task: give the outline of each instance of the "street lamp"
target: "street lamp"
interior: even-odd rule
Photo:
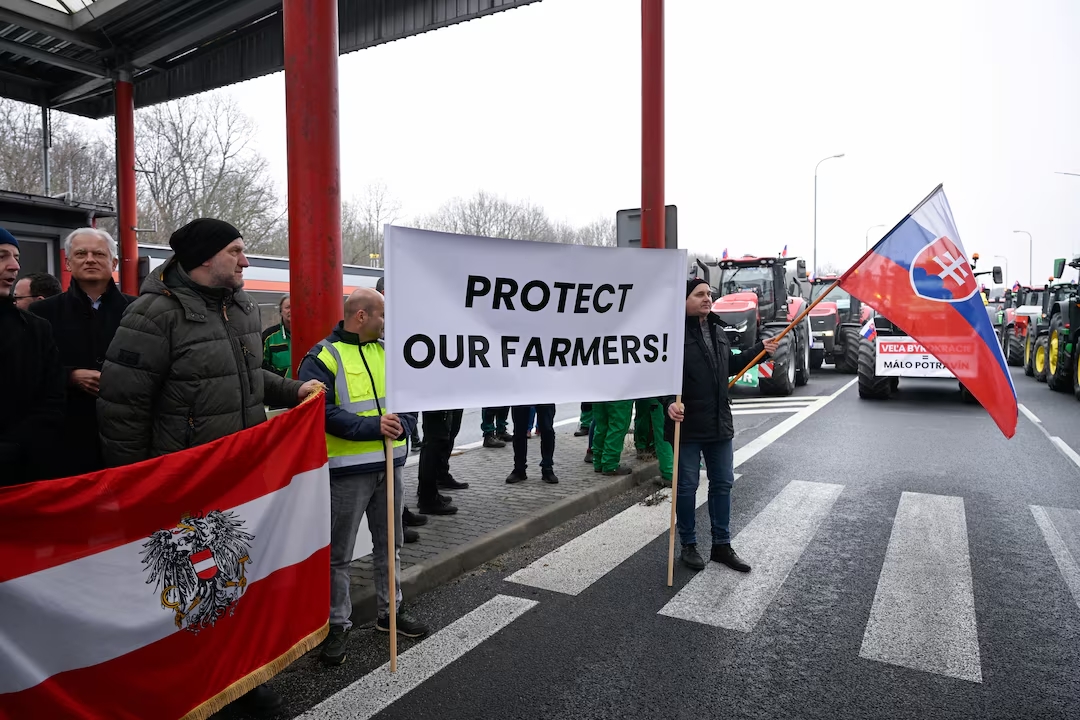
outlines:
[[[818,168],[821,163],[829,159],[840,158],[845,157],[843,153],[824,158],[817,163],[815,167],[814,178],[814,237],[813,241],[812,272],[817,275],[816,260],[817,232],[817,180]]]
[[[867,229],[866,234],[866,250],[869,251],[869,241],[868,237],[871,230],[878,228],[887,227],[885,224],[878,224],[871,227]]]
[[[1033,262],[1032,237],[1030,232],[1023,230],[1014,230],[1013,233],[1022,233],[1027,235],[1029,239],[1029,286],[1031,286],[1033,281]]]

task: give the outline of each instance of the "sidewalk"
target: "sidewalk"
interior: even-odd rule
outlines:
[[[463,491],[440,490],[442,494],[451,496],[459,512],[448,516],[428,516],[427,524],[416,529],[420,536],[419,542],[404,545],[401,554],[401,584],[404,602],[451,580],[513,548],[589,510],[641,482],[658,477],[657,461],[638,462],[630,433],[621,461],[634,469],[633,475],[610,477],[594,472],[591,464],[583,463],[589,437],[573,437],[577,422],[557,429],[554,468],[560,482],[554,486],[542,482],[540,472],[540,438],[529,439],[528,481],[509,486],[504,480],[513,468],[513,449],[509,442],[504,449],[472,448],[450,458],[450,470],[455,479],[471,486]],[[375,620],[375,608],[372,559],[370,554],[352,563],[353,623]],[[414,452],[404,471],[405,505],[416,513],[417,469]]]

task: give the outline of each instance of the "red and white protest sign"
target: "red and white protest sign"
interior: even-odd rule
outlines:
[[[0,489],[0,718],[159,719],[204,719],[281,670],[325,638],[329,612],[329,486],[322,393],[256,427],[189,450],[128,466],[75,477]]]

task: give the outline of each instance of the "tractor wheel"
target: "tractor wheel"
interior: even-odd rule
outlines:
[[[897,392],[899,383],[899,377],[891,377],[890,388],[893,393]]]
[[[825,354],[823,350],[814,349],[810,351],[810,366],[812,370],[816,370],[820,369],[823,363]]]
[[[1073,388],[1074,394],[1077,400],[1080,400],[1080,346],[1074,347],[1073,380]]]
[[[772,357],[773,371],[771,378],[759,377],[759,388],[762,395],[789,396],[794,392],[796,378],[797,360],[795,356],[795,338],[791,332],[781,339],[776,352]],[[765,327],[761,335],[762,340],[778,335],[783,328]]]
[[[1003,349],[1009,366],[1013,366],[1018,367],[1024,365],[1024,348],[1019,338],[1017,338],[1013,327],[1009,327],[1004,330]]]
[[[876,348],[874,342],[861,337],[858,348],[858,382],[860,398],[869,399],[888,399],[892,389],[892,377],[876,377]]]
[[[977,403],[977,401],[970,391],[966,388],[962,382],[958,384],[961,395],[962,402],[969,404]]]
[[[1047,370],[1046,379],[1049,389],[1065,392],[1071,387],[1070,383],[1072,366],[1071,359],[1067,356],[1065,351],[1067,335],[1061,313],[1057,313],[1051,322],[1050,331],[1047,347]]]
[[[795,385],[800,387],[807,385],[810,378],[811,368],[811,362],[810,339],[812,336],[808,319],[805,324],[806,332],[798,336],[798,346],[796,351],[798,356],[799,361],[796,368]]]
[[[1044,335],[1036,339],[1034,346],[1032,365],[1035,379],[1039,382],[1047,382],[1047,376],[1048,336]]]
[[[1025,340],[1024,346],[1025,350],[1024,355],[1024,368],[1026,376],[1031,377],[1035,376],[1034,367],[1035,345],[1035,339],[1033,336],[1033,329],[1029,327]]]
[[[838,354],[834,367],[837,372],[845,374],[853,374],[858,373],[860,349],[862,338],[857,328],[844,326],[840,330],[841,347],[843,354]]]

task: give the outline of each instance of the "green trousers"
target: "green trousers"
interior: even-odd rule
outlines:
[[[669,483],[672,479],[673,467],[673,446],[664,439],[664,413],[661,403],[655,398],[637,400],[635,424],[635,443],[639,450],[651,449],[656,453],[661,477]]]
[[[626,433],[629,429],[634,402],[633,400],[593,403],[593,416],[595,427],[592,447],[594,468],[602,472],[615,470],[619,465]]]

